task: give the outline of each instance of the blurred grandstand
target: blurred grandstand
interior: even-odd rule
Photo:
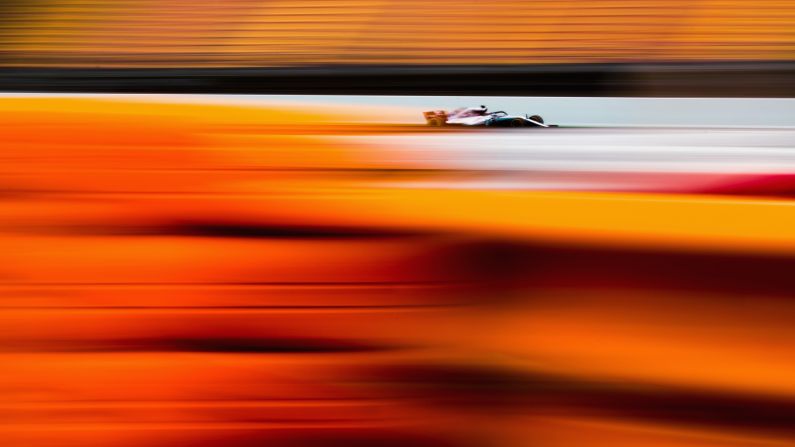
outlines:
[[[0,14],[0,63],[5,90],[23,89],[276,92],[537,94],[542,93],[671,95],[789,96],[795,55],[795,2],[778,0],[612,0],[595,2],[580,0],[495,1],[343,0],[240,0],[215,1],[143,0],[109,2],[94,0],[4,1]]]

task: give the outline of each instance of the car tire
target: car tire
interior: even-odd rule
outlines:
[[[511,128],[512,127],[525,127],[526,124],[525,121],[519,118],[514,118],[516,119],[511,120],[509,124]]]
[[[542,117],[538,115],[532,115],[534,116],[530,116],[529,119],[538,123],[544,124],[544,121]]]
[[[438,127],[442,126],[442,124],[441,120],[437,119],[433,118],[435,119],[429,119],[427,123],[429,126]]]

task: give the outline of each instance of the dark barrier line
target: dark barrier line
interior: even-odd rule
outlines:
[[[281,68],[205,68],[129,69],[107,68],[83,69],[55,68],[0,68],[0,91],[11,92],[178,93],[279,94],[430,95],[565,96],[716,97],[793,97],[795,93],[795,61],[773,62],[675,63],[647,64],[577,64],[417,66],[324,66]]]

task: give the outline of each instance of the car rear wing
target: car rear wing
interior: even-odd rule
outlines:
[[[440,126],[446,124],[448,119],[448,115],[446,111],[442,110],[436,111],[427,111],[422,113],[428,125],[436,126]]]

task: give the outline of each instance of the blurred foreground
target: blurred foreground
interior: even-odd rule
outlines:
[[[366,117],[403,113],[396,110],[325,106],[307,110],[282,104],[251,106],[91,98],[37,98],[0,100],[0,237],[4,248],[0,254],[0,438],[5,446],[372,446],[795,446],[795,330],[795,275],[795,156],[792,129],[659,130],[561,129],[494,132],[442,130],[384,124]]]

